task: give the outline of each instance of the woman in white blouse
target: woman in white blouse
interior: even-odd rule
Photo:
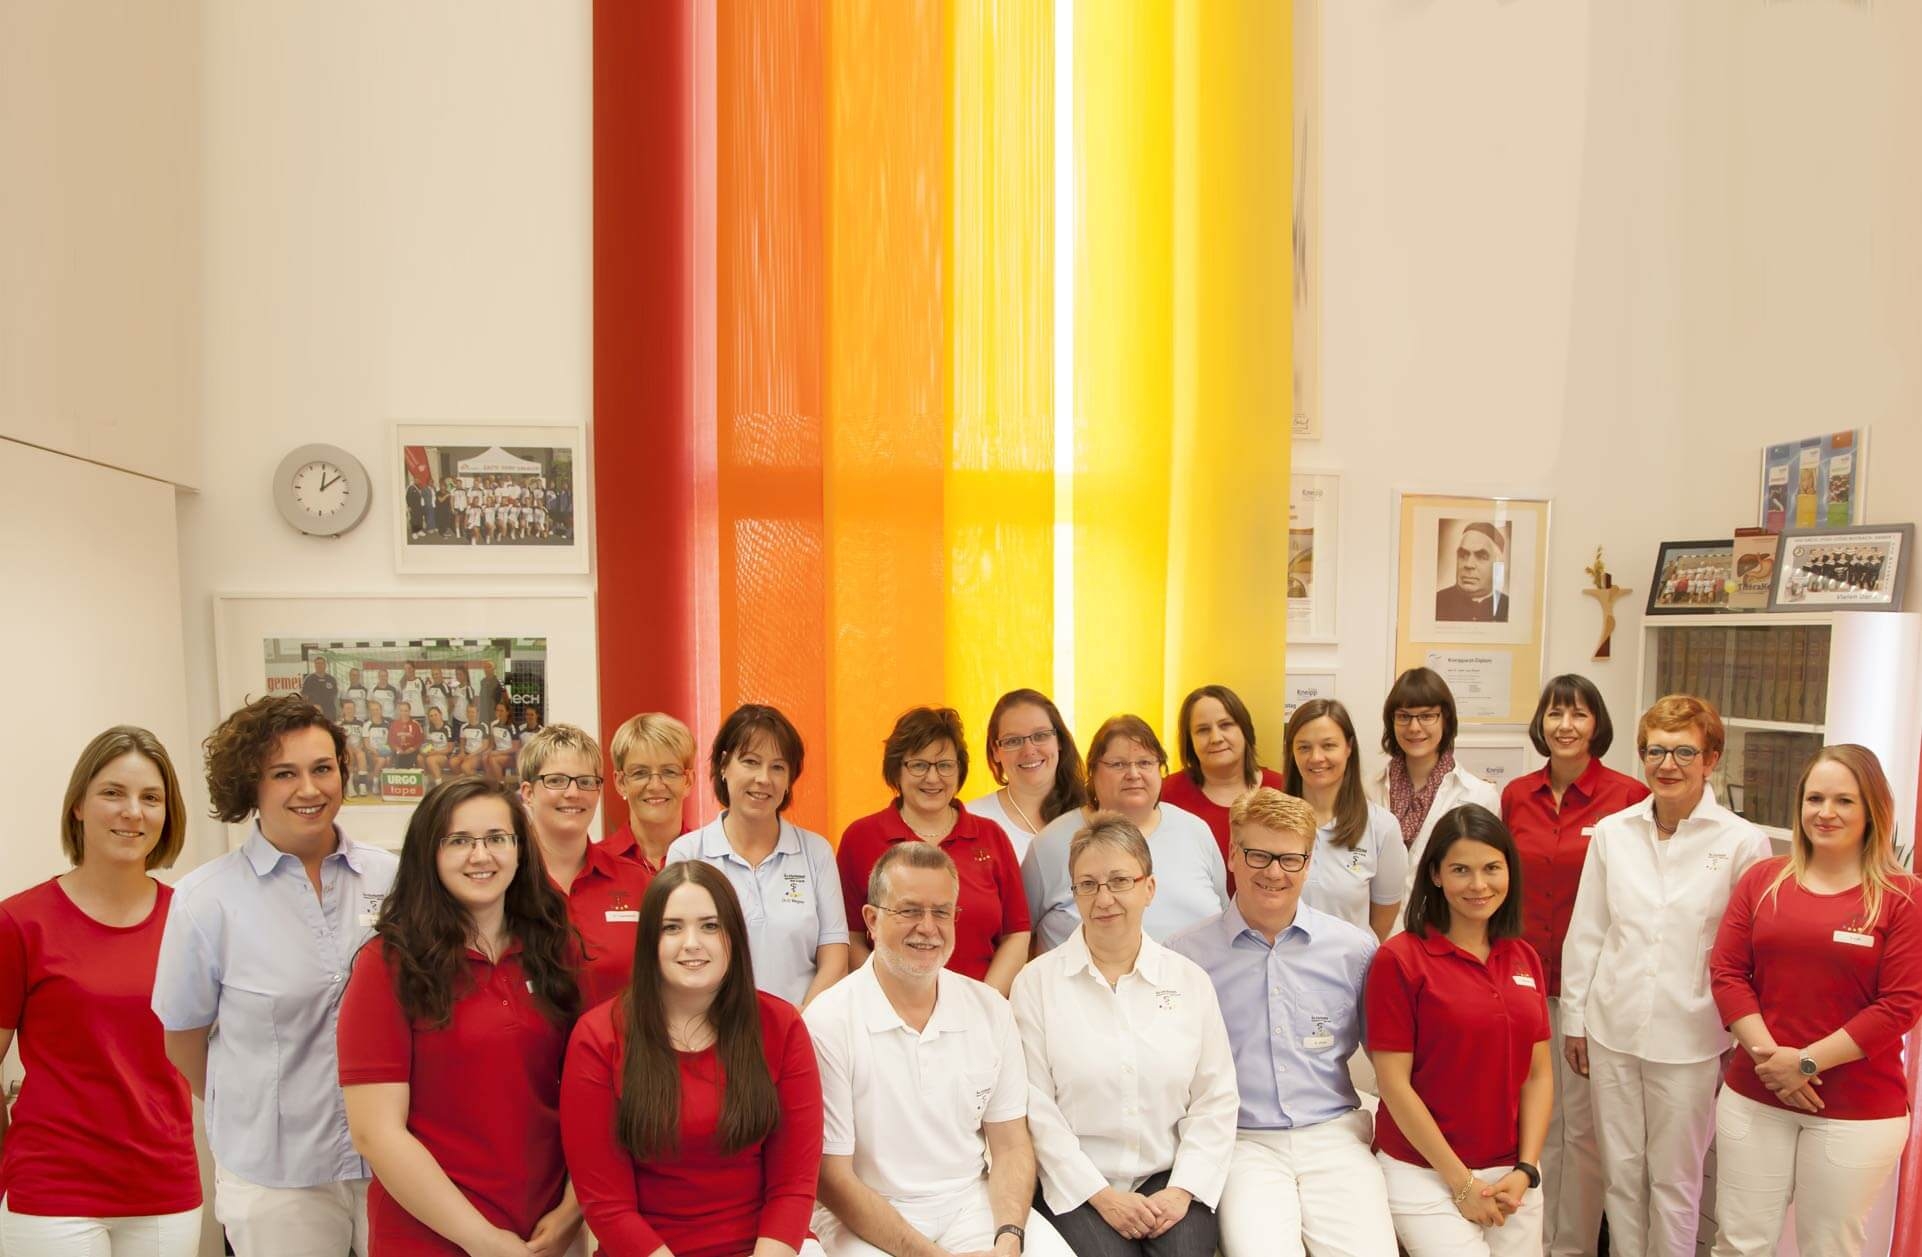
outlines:
[[[1037,954],[1065,943],[1080,922],[1079,904],[1070,887],[1069,848],[1074,835],[1089,824],[1096,810],[1116,811],[1129,820],[1152,846],[1159,872],[1156,897],[1143,915],[1147,935],[1160,941],[1227,908],[1227,868],[1210,829],[1198,816],[1160,801],[1161,779],[1168,763],[1166,752],[1147,722],[1132,714],[1111,717],[1097,731],[1090,744],[1087,766],[1090,804],[1057,817],[1038,834],[1023,861],[1022,874]]]
[[[1704,1158],[1715,1131],[1715,1102],[1722,1054],[1731,1044],[1711,996],[1707,961],[1725,908],[1741,873],[1771,850],[1762,832],[1718,804],[1706,784],[1726,742],[1723,722],[1711,704],[1690,695],[1673,695],[1661,699],[1640,718],[1636,741],[1651,796],[1596,823],[1563,947],[1561,1000],[1564,1052],[1570,1068],[1589,1078],[1612,1253],[1620,1257],[1658,1257],[1695,1251]]]
[[[1390,758],[1375,783],[1373,801],[1387,808],[1396,820],[1408,852],[1406,880],[1410,883],[1422,860],[1428,837],[1436,821],[1458,806],[1472,802],[1500,815],[1500,793],[1494,785],[1456,765],[1453,750],[1458,727],[1456,706],[1447,683],[1434,671],[1424,667],[1407,670],[1396,679],[1383,704],[1382,749]],[[1404,885],[1404,901],[1411,887]]]
[[[1202,968],[1144,935],[1143,918],[1156,894],[1152,854],[1138,827],[1119,813],[1097,811],[1072,838],[1068,855],[1072,892],[1081,909],[1082,923],[1061,946],[1027,966],[1015,980],[1011,999],[1026,1058],[1030,1092],[1028,1120],[1039,1170],[1037,1208],[1047,1214],[1076,1253],[1101,1257],[1210,1257],[1217,1245],[1215,1212],[1235,1140],[1239,1101],[1231,1049],[1212,983]]]
[[[1394,815],[1365,797],[1354,725],[1343,704],[1335,700],[1313,699],[1300,705],[1285,729],[1286,756],[1282,792],[1301,798],[1313,809],[1318,829],[1301,902],[1371,931],[1385,941],[1397,923],[1407,877],[1407,855]]]

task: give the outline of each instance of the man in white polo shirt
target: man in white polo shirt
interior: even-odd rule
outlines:
[[[953,861],[932,843],[908,842],[893,845],[873,866],[863,918],[874,946],[871,962],[815,998],[804,1014],[820,1063],[824,1105],[824,1151],[814,1229],[828,1257],[926,1257],[991,1252],[997,1257],[1070,1257],[1072,1250],[1034,1210],[1035,1160],[1026,1121],[1027,1083],[1024,1055],[1010,1007],[994,989],[944,968],[952,951],[959,880]]]

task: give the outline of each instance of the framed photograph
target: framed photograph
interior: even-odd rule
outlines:
[[[1398,553],[1395,672],[1418,666],[1432,667],[1450,683],[1462,723],[1525,724],[1532,714],[1541,678],[1545,631],[1549,501],[1541,498],[1464,496],[1405,492],[1397,495]]]
[[[1713,614],[1728,610],[1731,587],[1734,583],[1735,541],[1730,538],[1685,541],[1666,541],[1660,544],[1645,609],[1645,615]]]
[[[1899,610],[1903,604],[1915,526],[1907,523],[1786,533],[1782,536],[1770,610]]]
[[[1336,598],[1335,588],[1339,549],[1339,475],[1299,470],[1291,474],[1289,503],[1288,606],[1287,638],[1290,643],[1334,643],[1337,639]]]
[[[223,714],[265,694],[300,691],[342,725],[349,741],[341,825],[356,838],[397,848],[415,802],[443,777],[474,771],[511,783],[521,743],[550,720],[567,721],[597,732],[594,610],[587,596],[529,597],[482,592],[451,597],[224,594],[216,597],[215,626],[219,697]],[[229,826],[230,846],[245,840],[248,826]]]
[[[424,425],[396,425],[396,458],[391,485],[397,505],[393,513],[397,570],[403,573],[584,573],[589,571],[587,482],[582,429],[568,426]]]
[[[1766,610],[1772,590],[1780,538],[1759,528],[1738,530],[1733,542],[1732,583],[1728,598],[1728,608],[1732,611],[1755,611]]]
[[[1866,484],[1867,428],[1832,433],[1763,447],[1758,524],[1772,532],[1818,528],[1845,528],[1864,519],[1863,489]]]

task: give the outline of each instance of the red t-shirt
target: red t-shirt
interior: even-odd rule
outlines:
[[[731,1154],[721,1150],[716,1136],[726,1077],[714,1050],[678,1054],[680,1098],[679,1144],[672,1153],[650,1162],[636,1162],[614,1134],[624,1056],[615,1019],[624,1016],[622,1000],[601,1005],[582,1017],[569,1045],[562,1089],[562,1129],[576,1193],[603,1257],[646,1257],[664,1244],[679,1257],[741,1257],[764,1235],[799,1250],[808,1230],[823,1145],[822,1098],[815,1052],[798,1011],[781,999],[758,993],[763,1050],[777,1090],[781,1117],[764,1141]]]
[[[569,916],[583,937],[584,961],[577,974],[582,993],[582,1009],[589,1009],[625,988],[631,974],[641,899],[654,874],[636,855],[611,853],[604,844],[588,844],[585,864],[568,890],[561,893],[567,902]]]
[[[424,741],[424,732],[419,723],[411,718],[392,720],[388,726],[388,743],[395,752],[405,754],[418,749]]]
[[[0,1156],[0,1187],[10,1211],[23,1215],[109,1218],[178,1213],[197,1208],[202,1201],[187,1083],[164,1056],[163,1030],[151,1007],[156,961],[173,890],[160,883],[148,919],[127,928],[100,924],[75,905],[55,878],[0,902],[0,1027],[16,1030],[25,1077]]]
[[[971,814],[957,801],[952,804],[958,813],[954,829],[938,844],[956,863],[960,881],[954,951],[946,968],[977,980],[985,979],[999,941],[1008,935],[1030,931],[1030,918],[1019,867],[1005,833],[996,822]],[[867,883],[874,865],[887,848],[901,841],[919,841],[893,805],[852,822],[844,832],[836,854],[850,934],[866,934],[861,908],[867,903]]]
[[[1724,1025],[1759,1011],[1777,1044],[1802,1048],[1843,1028],[1865,1053],[1864,1059],[1822,1071],[1819,1093],[1824,1103],[1821,1118],[1869,1120],[1903,1116],[1910,1110],[1902,1057],[1903,1038],[1922,1016],[1922,881],[1904,876],[1898,893],[1885,894],[1875,923],[1864,923],[1860,888],[1830,895],[1805,890],[1791,876],[1770,897],[1764,894],[1786,860],[1781,856],[1757,862],[1739,880],[1729,900],[1710,959],[1711,988]],[[1752,1057],[1738,1048],[1727,1070],[1727,1083],[1739,1093],[1760,1103],[1785,1108],[1756,1076]]]
[[[1400,933],[1381,945],[1369,970],[1365,988],[1366,1046],[1373,1052],[1412,1052],[1412,1085],[1456,1154],[1473,1170],[1513,1164],[1518,1152],[1520,1091],[1531,1069],[1534,1045],[1550,1038],[1542,966],[1533,948],[1520,938],[1496,941],[1485,964],[1440,934]],[[1429,1164],[1399,1130],[1385,1102],[1377,1114],[1375,1148],[1409,1164]]]
[[[1560,997],[1561,955],[1587,851],[1597,820],[1641,802],[1650,792],[1644,783],[1606,767],[1599,759],[1592,758],[1586,771],[1565,790],[1559,811],[1549,785],[1547,767],[1511,781],[1502,791],[1500,811],[1517,844],[1522,887],[1523,936],[1543,960],[1547,976],[1546,995]]]
[[[1226,862],[1230,848],[1229,807],[1213,802],[1188,776],[1185,770],[1178,769],[1162,781],[1160,800],[1190,812],[1203,820],[1212,832]],[[1284,777],[1273,769],[1261,768],[1259,786],[1284,790]]]
[[[529,989],[515,942],[495,965],[471,949],[465,954],[464,989],[456,998],[449,1025],[436,1029],[410,1024],[396,997],[382,939],[373,939],[358,952],[340,1010],[338,1035],[339,1075],[342,1086],[406,1082],[411,1088],[407,1125],[459,1190],[489,1222],[526,1239],[539,1219],[561,1202],[566,1180],[558,1111],[561,1067],[569,1027],[549,1019]],[[375,1180],[367,1196],[371,1250],[382,1257],[463,1252],[408,1214]]]

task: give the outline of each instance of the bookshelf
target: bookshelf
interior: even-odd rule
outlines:
[[[1922,669],[1922,617],[1911,613],[1809,613],[1683,616],[1644,620],[1638,691],[1642,710],[1666,693],[1695,693],[1714,704],[1727,726],[1728,744],[1711,782],[1718,798],[1784,843],[1793,819],[1795,785],[1808,758],[1826,742],[1856,741],[1875,749],[1889,771],[1898,799],[1898,813],[1913,816],[1918,732],[1914,699]]]

